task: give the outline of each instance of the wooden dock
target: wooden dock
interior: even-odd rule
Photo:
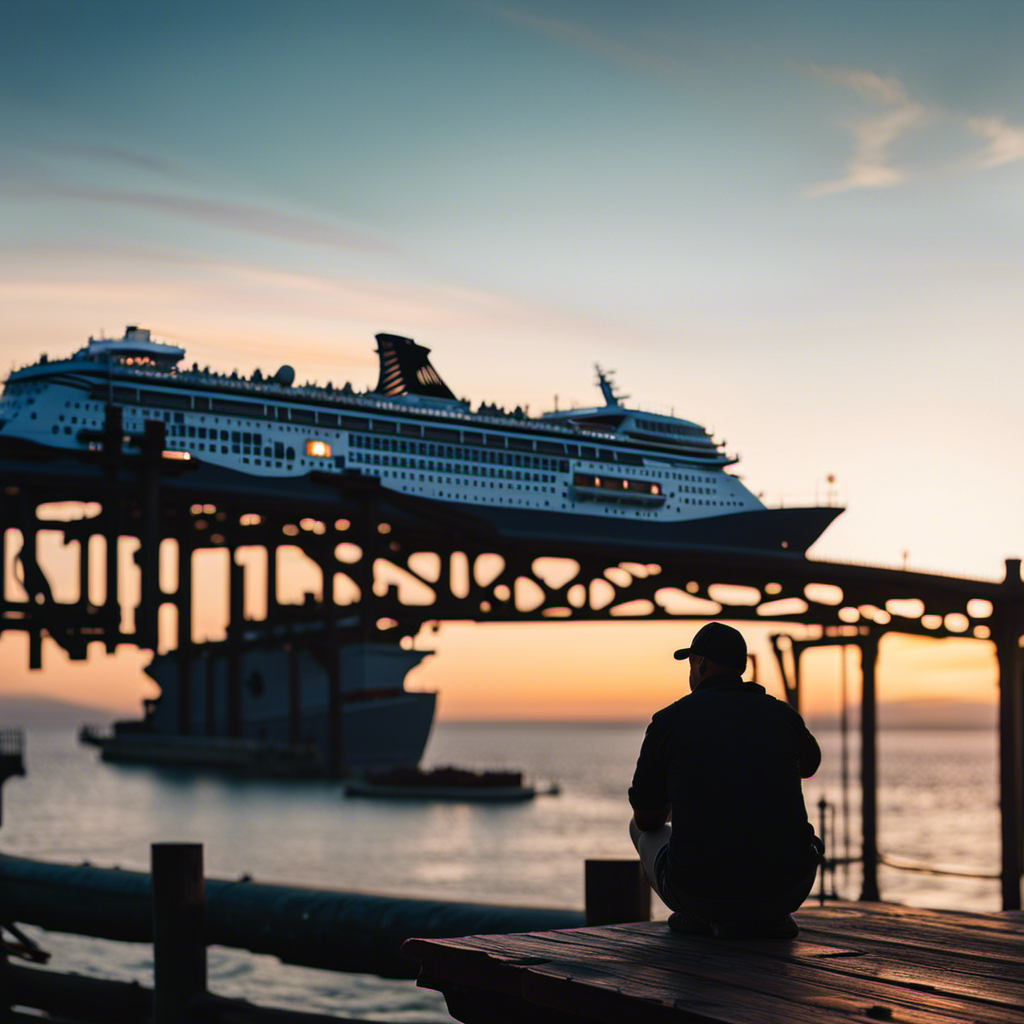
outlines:
[[[508,1024],[525,1021],[555,1024],[646,1022],[653,1024],[829,1024],[882,1021],[910,1024],[1007,1024],[1024,1021],[1024,912],[983,914],[925,910],[884,903],[843,903],[797,912],[801,933],[795,940],[728,940],[673,934],[662,921],[521,934],[406,941],[402,953],[421,964],[419,984],[443,992],[453,1017],[468,1024]]]

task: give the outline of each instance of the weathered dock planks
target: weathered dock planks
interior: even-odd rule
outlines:
[[[638,1022],[724,1024],[844,1024],[882,1020],[919,1024],[1024,1024],[1024,917],[1022,913],[981,914],[932,911],[881,903],[845,903],[798,912],[801,933],[796,940],[728,940],[672,934],[662,921],[521,934],[407,941],[402,953],[420,964],[420,984],[444,992],[453,1016],[467,1024],[485,1024],[529,1020],[561,1024]]]

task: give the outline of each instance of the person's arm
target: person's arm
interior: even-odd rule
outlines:
[[[667,804],[661,811],[655,811],[640,809],[634,809],[634,820],[638,829],[642,832],[652,831],[664,826],[671,816],[671,805]]]
[[[645,735],[628,795],[637,828],[643,832],[654,830],[664,825],[671,817],[671,805],[668,798],[667,780],[659,765],[656,751],[659,744],[657,736],[658,730],[653,720]]]
[[[809,778],[814,775],[821,763],[821,753],[819,745],[813,735],[804,727],[800,745],[799,758],[800,773],[803,778]]]

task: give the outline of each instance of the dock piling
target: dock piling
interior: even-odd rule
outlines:
[[[151,866],[154,962],[153,1024],[177,1024],[188,1019],[188,1005],[206,991],[207,971],[205,928],[205,887],[203,871],[203,848],[201,844],[183,843],[154,843],[151,847]]]
[[[651,889],[639,859],[631,860],[587,859],[585,863],[585,917],[587,927],[651,920]]]

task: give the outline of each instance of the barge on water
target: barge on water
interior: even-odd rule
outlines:
[[[412,800],[443,800],[457,802],[513,802],[529,800],[539,795],[556,795],[561,791],[555,782],[543,785],[526,782],[521,771],[496,770],[478,771],[447,766],[428,770],[413,768],[393,769],[387,772],[370,773],[348,781],[345,786],[346,796]]]

